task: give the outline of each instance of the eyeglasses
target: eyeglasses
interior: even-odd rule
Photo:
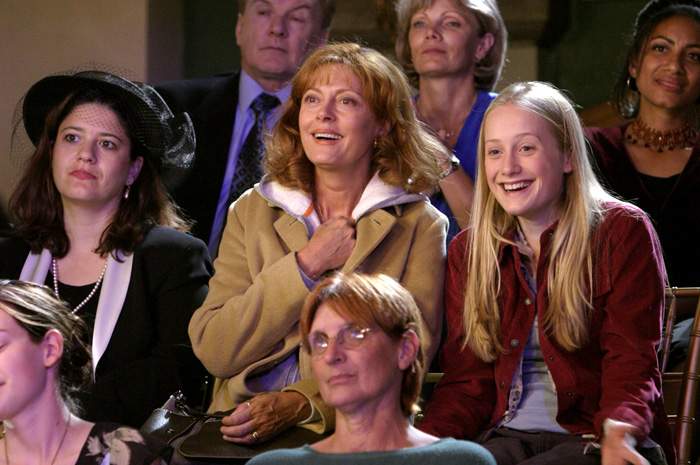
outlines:
[[[342,328],[334,338],[322,332],[314,332],[309,337],[309,344],[312,356],[317,357],[322,355],[330,345],[331,340],[335,340],[338,346],[347,349],[354,349],[359,347],[373,330],[370,328],[361,328],[355,325],[349,325]]]

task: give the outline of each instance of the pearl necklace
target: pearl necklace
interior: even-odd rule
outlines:
[[[106,272],[107,266],[108,261],[105,261],[105,265],[103,267],[97,280],[92,289],[86,298],[77,305],[70,313],[75,314],[93,297],[100,285],[103,279]],[[53,280],[54,290],[56,297],[60,299],[59,289],[58,282],[58,269],[57,260],[54,258],[52,258],[52,266]]]
[[[70,427],[71,420],[71,416],[69,415],[62,437],[51,461],[49,465],[54,465],[54,464],[63,445]],[[5,459],[6,465],[10,465],[9,454],[9,445],[7,433],[8,432],[4,431],[4,436],[3,436],[5,443]]]

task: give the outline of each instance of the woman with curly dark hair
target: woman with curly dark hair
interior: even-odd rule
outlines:
[[[697,187],[700,180],[700,152],[698,108],[700,101],[700,0],[652,0],[638,14],[625,64],[615,89],[615,104],[621,116],[632,121],[614,128],[588,128],[587,134],[602,182],[620,197],[636,204],[651,216],[663,247],[670,286],[700,286],[700,270],[697,265],[700,255],[696,242],[700,229],[700,218],[696,213],[700,195]]]
[[[192,394],[197,393],[203,371],[190,349],[186,329],[190,316],[206,295],[211,266],[205,244],[177,230],[186,227],[159,180],[159,167],[165,163],[185,164],[194,150],[194,133],[187,115],[174,116],[152,88],[101,71],[86,71],[73,74],[45,77],[30,88],[23,102],[23,126],[36,148],[10,201],[11,220],[15,228],[11,237],[0,240],[0,277],[25,280],[49,285],[89,325],[95,384],[82,397],[87,420],[108,420],[137,426],[174,391],[181,388]]]

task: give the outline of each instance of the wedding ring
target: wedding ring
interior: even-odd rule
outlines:
[[[256,430],[251,433],[252,440],[256,442],[259,440],[259,436]]]

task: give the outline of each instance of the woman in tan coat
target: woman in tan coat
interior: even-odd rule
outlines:
[[[320,432],[333,427],[333,411],[323,404],[311,376],[308,354],[299,351],[300,339],[298,325],[302,303],[317,280],[332,270],[380,272],[395,278],[412,293],[421,310],[428,359],[435,353],[440,331],[447,219],[429,204],[425,194],[437,185],[440,170],[435,160],[444,154],[441,143],[420,127],[411,103],[409,86],[400,70],[376,51],[348,43],[325,46],[309,57],[293,81],[291,97],[267,147],[266,177],[231,206],[208,296],[191,320],[189,331],[196,354],[216,379],[210,411],[237,408],[223,420],[222,432],[226,440],[242,443],[261,442],[298,423]]]

